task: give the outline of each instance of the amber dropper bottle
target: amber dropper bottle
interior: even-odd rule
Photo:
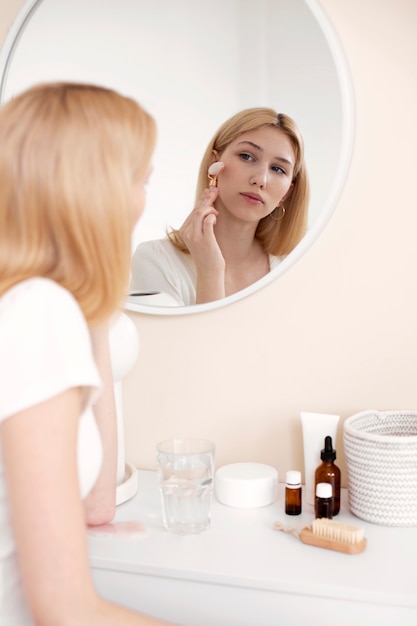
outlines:
[[[285,513],[288,515],[299,515],[302,511],[302,498],[301,475],[300,471],[291,470],[286,472],[285,508]]]
[[[322,463],[317,468],[315,472],[315,487],[320,483],[329,483],[332,485],[333,501],[333,516],[338,514],[340,510],[340,496],[341,474],[340,469],[333,463],[336,458],[336,452],[333,448],[331,436],[326,436],[324,441],[325,445],[321,452],[321,457]]]

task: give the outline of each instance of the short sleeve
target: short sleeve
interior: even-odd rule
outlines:
[[[269,257],[270,271],[274,269],[280,265],[280,264],[285,257],[280,257],[272,255],[269,255]]]
[[[20,411],[47,400],[73,387],[85,387],[90,401],[101,385],[100,377],[93,357],[90,334],[83,314],[77,302],[70,293],[51,280],[40,278],[35,278],[23,282],[13,287],[0,298],[0,421]]]
[[[132,259],[132,274],[130,287],[132,291],[158,291],[172,294],[173,296],[177,296],[176,277],[172,270],[172,265],[169,258],[159,240],[145,242],[138,245]]]
[[[191,256],[183,253],[170,243],[168,239],[154,240],[140,243],[135,250],[132,260],[132,273],[130,287],[130,291],[156,291],[168,295],[176,304],[181,306],[195,304],[196,278],[196,271]]]

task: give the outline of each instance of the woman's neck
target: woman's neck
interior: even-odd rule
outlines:
[[[227,265],[230,264],[240,264],[247,259],[264,253],[260,244],[255,238],[257,224],[240,222],[226,219],[223,216],[218,218],[214,231],[217,241]]]
[[[231,223],[227,220],[218,220],[215,229],[216,238],[226,264],[225,279],[225,286],[226,296],[237,292],[249,286],[270,272],[269,257],[255,237],[256,225],[248,223]]]

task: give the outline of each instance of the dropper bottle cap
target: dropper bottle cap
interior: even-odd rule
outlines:
[[[329,461],[331,462],[335,460],[336,458],[336,453],[335,449],[333,449],[332,441],[332,437],[330,436],[326,436],[325,439],[325,445],[324,449],[321,450],[321,460],[325,461]]]

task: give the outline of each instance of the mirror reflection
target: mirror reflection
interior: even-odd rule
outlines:
[[[224,123],[208,145],[200,167],[195,208],[186,219],[181,228],[169,231],[167,238],[140,243],[133,256],[131,289],[133,293],[157,291],[166,295],[178,306],[188,306],[216,301],[241,291],[264,277],[290,253],[305,234],[309,196],[308,176],[305,164],[303,139],[294,121],[289,117],[266,108],[249,108],[235,115]]]
[[[325,17],[314,0],[261,0],[253,11],[253,2],[241,0],[225,3],[220,0],[212,0],[209,13],[203,0],[186,1],[156,0],[151,3],[127,0],[88,0],[39,0],[27,4],[9,34],[1,61],[1,102],[30,85],[45,80],[78,80],[105,84],[133,97],[152,113],[157,120],[159,133],[153,173],[148,186],[147,208],[134,234],[131,253],[142,242],[163,238],[169,230],[178,231],[195,206],[198,172],[205,148],[222,123],[238,112],[251,107],[269,107],[294,119],[302,132],[311,189],[306,234],[298,245],[264,276],[234,294],[209,303],[195,306],[163,306],[167,302],[158,295],[130,298],[127,307],[144,312],[167,314],[206,310],[249,294],[285,272],[315,239],[332,211],[343,181],[350,155],[351,125],[350,95],[340,51]]]

